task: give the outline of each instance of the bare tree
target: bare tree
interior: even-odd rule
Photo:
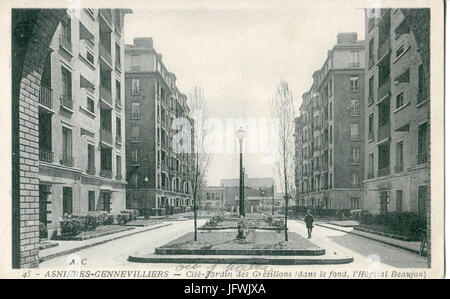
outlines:
[[[193,122],[193,133],[192,146],[193,150],[192,155],[192,159],[194,163],[192,183],[193,194],[194,230],[194,241],[197,241],[197,216],[199,204],[199,198],[201,198],[204,192],[206,185],[206,176],[210,160],[210,155],[206,149],[204,141],[206,134],[206,130],[203,124],[203,120],[207,118],[205,104],[205,97],[202,88],[197,85],[191,92],[188,100]]]
[[[276,92],[271,101],[271,105],[272,117],[279,119],[279,130],[278,135],[280,143],[279,144],[279,155],[275,166],[280,182],[279,182],[284,191],[285,207],[285,241],[288,241],[287,220],[288,212],[289,198],[294,190],[294,153],[294,114],[293,96],[288,84],[285,80],[281,80],[277,88]]]

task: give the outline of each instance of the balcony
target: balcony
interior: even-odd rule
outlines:
[[[374,132],[372,131],[368,133],[368,141],[372,141],[374,138]]]
[[[373,179],[374,177],[374,173],[372,172],[368,172],[367,175],[367,179]]]
[[[100,140],[108,144],[112,144],[112,139],[113,141],[112,134],[112,133],[110,129],[102,128],[100,130]]]
[[[140,160],[136,158],[132,158],[134,159],[131,159],[130,165],[132,166],[136,166],[140,165]]]
[[[111,91],[105,87],[103,86],[101,86],[100,91],[100,96],[102,100],[103,100],[111,106],[112,106],[112,98]]]
[[[426,90],[421,90],[423,91],[419,91],[417,95],[417,104],[421,104],[423,102],[427,100],[427,94]]]
[[[53,100],[52,89],[42,84],[41,83],[39,98],[39,103],[44,106],[50,109],[52,109],[52,102]]]
[[[100,9],[100,14],[110,27],[111,25],[112,27],[112,16],[111,9]]]
[[[71,111],[73,111],[73,100],[67,96],[63,95],[60,96],[61,107],[65,108]]]
[[[374,58],[372,55],[370,58],[369,56],[368,65],[369,70],[374,64]]]
[[[88,165],[88,168],[86,170],[87,173],[93,175],[95,175],[95,167],[92,165]]]
[[[349,63],[349,68],[359,68],[360,67],[360,63],[358,62],[354,63]]]
[[[377,176],[379,177],[386,176],[390,174],[390,168],[388,165],[387,167],[381,168],[378,169],[378,171]]]
[[[74,166],[74,159],[73,157],[66,154],[62,154],[64,155],[61,155],[60,160],[61,165],[72,167]]]
[[[379,142],[390,138],[390,124],[389,122],[379,127],[378,132],[377,141]]]
[[[64,49],[71,54],[72,54],[72,44],[65,36],[61,35],[59,37],[60,46]]]
[[[402,172],[404,167],[403,168],[403,163],[399,163],[395,165],[394,169],[395,173],[399,173]]]
[[[368,98],[368,105],[370,105],[374,103],[374,100],[373,95],[370,95]]]
[[[428,153],[426,152],[422,152],[424,153],[418,153],[417,156],[417,164],[420,165],[428,162],[429,161],[428,158]]]
[[[112,171],[107,169],[101,169],[100,174],[100,176],[108,178],[112,178]]]
[[[45,150],[41,149],[39,149],[39,160],[44,162],[53,163],[54,155],[52,151]]]
[[[378,61],[382,60],[382,58],[383,58],[388,54],[390,50],[390,46],[389,37],[387,37],[387,39],[381,44],[380,45],[378,49]]]
[[[383,98],[389,94],[390,92],[390,79],[389,77],[386,81],[380,84],[378,90],[378,94],[377,99],[379,100]]]
[[[111,53],[110,49],[108,49],[101,43],[100,42],[99,49],[100,55],[111,67],[112,63],[112,60]]]

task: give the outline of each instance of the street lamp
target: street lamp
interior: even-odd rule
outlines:
[[[239,200],[239,216],[245,217],[244,202],[244,194],[243,190],[244,186],[243,179],[243,162],[242,149],[242,145],[245,134],[245,130],[241,126],[237,131],[237,137],[239,141],[240,162],[240,166],[239,170],[240,176]]]

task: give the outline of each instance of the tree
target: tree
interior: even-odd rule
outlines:
[[[191,92],[189,98],[189,106],[191,109],[193,129],[192,148],[192,159],[194,164],[193,171],[192,185],[193,195],[194,229],[194,241],[197,241],[197,215],[199,203],[199,199],[202,198],[206,185],[206,176],[210,160],[210,156],[207,150],[206,150],[204,141],[206,134],[206,130],[203,124],[203,119],[206,119],[205,97],[202,88],[197,85]]]
[[[271,101],[271,105],[272,117],[279,119],[278,136],[279,137],[278,158],[275,166],[283,191],[284,189],[285,209],[285,241],[288,241],[287,220],[289,198],[293,192],[294,184],[294,151],[294,113],[293,96],[288,84],[285,80],[281,80]]]

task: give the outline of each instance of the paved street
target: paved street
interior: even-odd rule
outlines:
[[[101,245],[79,251],[72,255],[59,257],[40,264],[40,268],[58,267],[62,268],[68,267],[69,261],[75,258],[80,260],[86,259],[85,267],[134,267],[139,266],[145,269],[159,267],[169,269],[176,265],[135,264],[127,261],[128,255],[133,252],[152,252],[155,247],[162,245],[188,232],[193,230],[192,220],[186,221],[172,221],[173,225],[130,236]],[[354,256],[352,266],[364,270],[370,269],[374,270],[379,265],[377,261],[387,266],[402,268],[422,268],[426,266],[426,258],[413,253],[358,236],[317,226],[315,226],[312,241],[328,251],[336,250],[343,254]],[[305,236],[306,230],[304,222],[296,220],[289,220],[289,226],[290,230]],[[300,266],[276,266],[276,269],[287,270]],[[346,269],[350,265],[332,265],[332,269]],[[328,268],[320,265],[307,267]],[[200,218],[199,225],[203,224],[205,220]]]

